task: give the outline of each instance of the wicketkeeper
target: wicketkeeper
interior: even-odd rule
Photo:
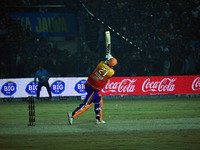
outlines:
[[[38,78],[39,80],[37,90],[37,99],[39,99],[40,95],[40,91],[43,85],[44,86],[45,86],[48,92],[50,99],[52,98],[51,90],[49,84],[49,82],[48,81],[50,76],[49,75],[49,74],[46,69],[45,70],[41,64],[39,67],[39,69],[36,73],[34,78],[34,82],[36,85],[36,79]]]
[[[86,82],[85,87],[87,93],[86,97],[82,103],[72,112],[68,112],[68,120],[70,125],[72,125],[74,118],[75,118],[79,115],[87,110],[91,107],[92,103],[94,103],[94,107],[96,115],[96,123],[99,124],[105,123],[106,122],[102,120],[102,114],[103,100],[101,96],[99,96],[98,92],[102,90],[108,81],[115,73],[113,67],[118,63],[116,58],[112,57],[111,53],[106,56],[107,60],[105,61],[101,61],[97,66],[93,72],[88,78]]]

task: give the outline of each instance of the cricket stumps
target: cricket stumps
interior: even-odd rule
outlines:
[[[29,122],[28,126],[35,126],[35,107],[34,100],[34,96],[30,96],[28,97],[28,101],[29,107],[28,105],[29,111]]]

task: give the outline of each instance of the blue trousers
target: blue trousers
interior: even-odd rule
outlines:
[[[101,122],[102,110],[103,101],[102,99],[99,95],[98,93],[99,91],[94,90],[89,87],[86,84],[85,87],[87,93],[86,97],[83,102],[83,103],[80,104],[72,113],[72,117],[74,118],[76,117],[88,109],[89,109],[92,104],[93,102],[94,104],[94,108],[96,115],[96,119],[100,120]]]

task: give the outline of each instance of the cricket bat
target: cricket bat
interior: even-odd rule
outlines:
[[[110,31],[105,31],[105,35],[106,47],[106,55],[109,54],[111,54],[111,40]]]

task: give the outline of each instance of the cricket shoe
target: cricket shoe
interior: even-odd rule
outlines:
[[[103,121],[98,121],[100,120],[96,119],[96,123],[97,125],[101,124],[105,124],[106,122],[102,120]]]
[[[72,125],[74,117],[73,119],[72,114],[73,113],[69,112],[67,113],[68,117],[68,121],[70,125]]]

